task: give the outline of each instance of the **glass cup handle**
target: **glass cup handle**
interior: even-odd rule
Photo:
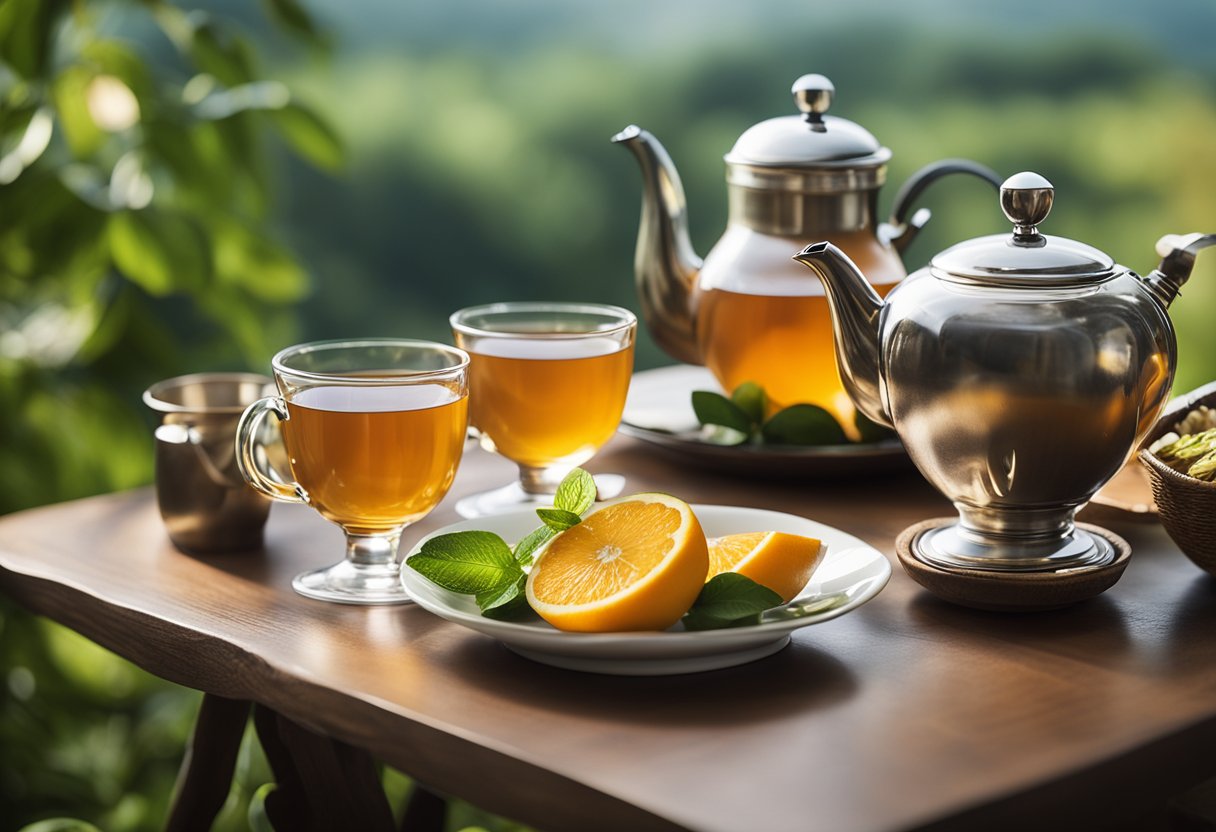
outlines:
[[[273,413],[280,422],[287,422],[290,417],[284,400],[280,397],[265,397],[251,404],[243,413],[238,423],[236,435],[236,460],[239,471],[249,485],[267,497],[284,502],[308,503],[308,495],[301,486],[293,482],[284,483],[268,477],[263,470],[270,467],[265,462],[265,450],[256,437],[263,421],[269,413]]]

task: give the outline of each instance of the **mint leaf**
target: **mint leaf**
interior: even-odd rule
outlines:
[[[764,390],[760,385],[752,381],[746,381],[735,388],[731,395],[731,401],[743,411],[754,424],[761,424],[764,420],[767,398]]]
[[[575,468],[565,477],[559,485],[554,496],[554,504],[556,508],[566,510],[578,515],[586,511],[594,502],[597,496],[597,488],[593,478],[588,472],[580,468]]]
[[[498,535],[484,531],[461,531],[437,536],[425,541],[419,552],[408,558],[406,563],[434,583],[448,590],[464,594],[475,594],[502,588],[516,581],[523,573],[510,548]]]
[[[766,442],[774,444],[797,445],[820,445],[843,444],[847,442],[843,429],[833,416],[823,408],[808,404],[797,404],[779,411],[763,425],[762,434]]]
[[[558,533],[547,525],[542,525],[531,532],[517,543],[514,552],[515,561],[522,567],[529,566],[532,562],[536,551]]]
[[[476,594],[475,598],[483,616],[499,620],[517,620],[528,617],[534,614],[527,601],[526,592],[526,576],[521,575],[517,580],[503,588]]]
[[[739,405],[722,395],[709,391],[693,391],[692,396],[692,405],[697,418],[702,424],[723,426],[749,435],[753,429],[752,421],[748,415]]]
[[[531,619],[538,619],[539,617],[527,602],[526,595],[521,593],[506,602],[483,609],[481,614],[485,617],[502,621],[523,621]]]
[[[738,573],[726,572],[716,576],[706,583],[692,606],[683,619],[685,630],[703,630],[724,628],[754,623],[763,611],[782,604],[782,598],[774,591]]]
[[[556,532],[561,532],[581,522],[581,517],[577,514],[567,510],[556,508],[540,508],[535,511],[545,525]]]

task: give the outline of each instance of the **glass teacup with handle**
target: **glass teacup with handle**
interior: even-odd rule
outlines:
[[[272,369],[280,395],[259,399],[244,412],[236,433],[239,470],[253,487],[276,500],[306,503],[346,532],[346,558],[337,564],[298,575],[292,583],[297,592],[316,599],[355,604],[403,603],[410,600],[400,582],[399,540],[404,528],[427,515],[450,489],[462,454],[468,416],[467,355],[460,349],[432,342],[400,339],[365,339],[308,343],[287,348],[272,358]],[[267,476],[261,457],[266,451],[257,439],[260,423],[271,414],[278,419],[290,466],[290,479]]]
[[[519,480],[501,488],[462,499],[455,508],[462,516],[475,517],[532,505],[547,505],[564,475],[593,457],[618,429],[632,373],[637,322],[633,313],[620,307],[590,303],[514,302],[469,307],[452,314],[450,321],[456,343],[470,354],[470,422],[483,447],[518,464]],[[623,477],[599,474],[596,478],[602,497],[614,496],[623,486]]]

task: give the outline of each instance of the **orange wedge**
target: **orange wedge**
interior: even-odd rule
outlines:
[[[526,591],[529,604],[545,620],[558,629],[585,632],[663,630],[677,622],[695,601],[706,579],[708,556],[705,534],[690,507],[681,500],[664,494],[640,494],[608,502],[588,515],[579,524],[559,534],[541,549],[528,576]]]
[[[774,531],[733,534],[709,540],[709,578],[726,571],[737,572],[771,589],[787,603],[800,593],[823,558],[826,550],[818,539]]]

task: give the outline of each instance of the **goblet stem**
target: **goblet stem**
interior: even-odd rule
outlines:
[[[366,535],[347,532],[346,536],[347,550],[347,559],[353,564],[369,567],[387,567],[399,570],[398,550],[402,529],[398,529],[391,533]]]
[[[523,491],[529,494],[542,495],[551,495],[555,493],[562,480],[573,468],[566,466],[534,467],[521,465],[519,467],[520,477],[519,484]]]
[[[381,534],[358,534],[347,532],[346,558],[333,566],[299,575],[293,582],[294,588],[303,595],[321,600],[354,604],[386,604],[405,603],[411,600],[400,582],[400,565],[398,549],[403,527],[390,532]]]
[[[455,507],[457,513],[464,518],[482,517],[522,509],[553,505],[554,495],[563,478],[572,470],[573,466],[532,467],[519,465],[520,476],[518,481],[496,489],[468,496],[458,501]],[[616,474],[597,474],[593,477],[597,487],[598,499],[606,501],[623,493],[625,478]]]

